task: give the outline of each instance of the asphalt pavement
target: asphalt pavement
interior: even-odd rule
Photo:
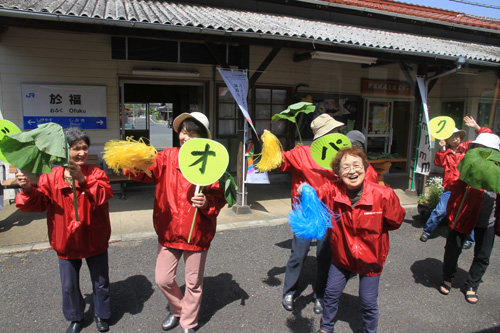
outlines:
[[[253,212],[245,216],[237,216],[228,208],[222,212],[216,236],[209,251],[204,282],[204,292],[197,332],[316,332],[319,326],[320,316],[313,313],[313,284],[315,273],[315,248],[311,249],[304,268],[292,313],[281,307],[282,288],[286,263],[290,253],[291,233],[286,218],[290,203],[288,183],[269,187],[250,186],[248,196]],[[459,260],[459,270],[449,296],[442,296],[437,289],[441,281],[442,260],[447,226],[439,225],[435,237],[424,243],[419,241],[423,223],[419,218],[412,196],[400,199],[408,212],[401,228],[390,233],[391,248],[380,283],[379,307],[380,313],[379,332],[500,332],[500,311],[497,277],[500,273],[499,244],[495,245],[488,270],[478,291],[479,303],[475,305],[466,302],[463,293],[463,286],[474,250],[465,250]],[[0,331],[5,332],[64,332],[68,325],[62,314],[57,256],[42,238],[46,236],[46,227],[42,215],[21,213],[8,206],[0,213]],[[154,272],[157,243],[151,223],[150,187],[131,189],[125,201],[113,197],[111,207],[113,238],[109,249],[112,313],[110,332],[162,332],[161,323],[167,314],[165,298],[154,283]],[[362,332],[362,325],[358,293],[358,280],[356,276],[348,283],[340,302],[336,332]],[[84,332],[97,332],[93,321],[92,292],[87,268],[84,263],[81,273],[81,288],[87,303]],[[179,285],[183,285],[183,265],[181,261],[178,273]],[[18,240],[9,242],[9,235]],[[170,332],[181,332],[179,327]],[[133,220],[130,225],[124,220]]]

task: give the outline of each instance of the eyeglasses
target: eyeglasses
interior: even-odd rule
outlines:
[[[346,173],[350,171],[351,169],[355,172],[358,172],[362,170],[363,169],[363,165],[357,164],[353,164],[355,165],[342,165],[340,169],[342,173]]]

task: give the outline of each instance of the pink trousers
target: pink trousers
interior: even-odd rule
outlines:
[[[205,265],[208,251],[191,251],[179,250],[165,247],[159,244],[158,251],[155,275],[156,283],[168,300],[170,312],[175,316],[180,318],[180,324],[182,328],[189,329],[198,326],[198,316],[201,303],[203,281]],[[182,255],[184,257],[185,265],[185,294],[183,295],[176,281],[176,275],[179,261]]]

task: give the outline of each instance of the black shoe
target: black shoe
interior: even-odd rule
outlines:
[[[314,304],[314,308],[313,309],[315,314],[322,314],[323,310],[323,307],[320,299],[316,299]]]
[[[468,240],[467,239],[464,243],[462,248],[466,250],[471,248],[473,244],[474,243]]]
[[[293,294],[288,294],[283,297],[282,302],[283,307],[288,311],[292,311],[293,309]]]
[[[175,317],[174,315],[170,314],[164,319],[164,320],[162,323],[162,329],[166,331],[167,330],[173,329],[175,327],[179,324],[179,317]]]
[[[424,232],[423,232],[420,237],[420,241],[425,242],[429,239],[429,235]]]
[[[182,328],[181,332],[184,333],[194,333],[196,332],[192,329],[188,329]]]
[[[83,328],[83,320],[81,321],[72,321],[70,325],[66,331],[66,333],[80,333]]]
[[[96,327],[99,332],[107,332],[109,329],[109,325],[107,320],[96,316],[95,315],[94,320],[96,324]]]

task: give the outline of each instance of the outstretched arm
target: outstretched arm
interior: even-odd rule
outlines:
[[[475,129],[477,132],[480,128],[480,127],[477,123],[473,117],[469,116],[465,116],[464,119],[465,124],[469,127],[471,127]]]

